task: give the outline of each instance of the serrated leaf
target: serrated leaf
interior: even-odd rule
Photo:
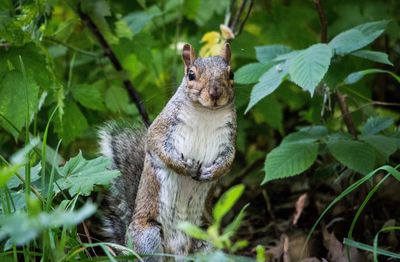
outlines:
[[[362,140],[368,144],[376,150],[382,157],[384,161],[387,161],[391,155],[395,152],[396,152],[397,148],[398,139],[396,138],[380,135],[361,135],[358,139]]]
[[[34,166],[30,168],[30,181],[31,183],[36,181],[40,178],[39,174],[42,166],[40,162]],[[11,188],[15,188],[21,185],[23,183],[22,182],[17,176],[13,176],[7,183],[7,187],[11,189]],[[18,172],[20,176],[24,179],[25,179],[25,167],[21,167],[23,168],[19,168]]]
[[[344,79],[343,83],[348,85],[353,84],[361,80],[365,76],[370,74],[381,73],[386,73],[392,76],[396,81],[400,83],[400,77],[394,73],[390,71],[379,69],[367,69],[365,70],[358,71],[350,74]]]
[[[14,70],[4,74],[2,77],[0,74],[0,113],[4,117],[0,117],[0,125],[15,137],[18,137],[18,132],[25,126],[26,120],[30,123],[33,118],[33,115],[39,110],[39,87],[33,78],[29,76],[24,80],[23,74]],[[13,126],[7,122],[12,122]],[[8,121],[2,118],[5,117]]]
[[[127,91],[121,87],[117,86],[112,86],[106,91],[105,98],[105,103],[108,109],[109,109],[113,112],[117,113],[125,110],[129,103],[129,97]]]
[[[302,142],[289,143],[285,143],[280,145],[269,153],[266,158],[264,170],[265,170],[265,177],[262,183],[263,184],[269,181],[276,179],[284,178],[296,175],[301,173],[310,167],[315,161],[317,156],[318,150],[318,144],[312,141],[307,140]]]
[[[373,170],[375,163],[376,157],[373,148],[364,142],[348,139],[342,139],[330,138],[327,142],[327,146],[329,151],[335,159],[345,166],[351,169],[360,173],[365,174]]]
[[[266,96],[270,94],[275,90],[276,90],[286,77],[288,73],[288,62],[284,62],[275,66],[271,68],[266,72],[262,75],[259,81],[253,88],[250,96],[250,100],[245,112],[246,113],[258,102]]]
[[[104,99],[103,95],[99,89],[92,85],[86,84],[79,84],[81,85],[77,85],[73,86],[72,90],[72,94],[75,100],[77,101],[83,106],[87,108],[95,110],[99,110],[101,111],[105,109],[104,103]]]
[[[393,65],[390,61],[387,54],[382,52],[373,51],[367,50],[361,50],[351,53],[351,55],[362,58],[372,61],[385,64],[392,65],[393,67]]]
[[[188,235],[194,238],[202,240],[208,240],[209,237],[208,236],[207,232],[206,232],[199,227],[189,222],[182,222],[178,224],[178,229],[182,230],[183,231]]]
[[[69,194],[73,196],[79,193],[82,195],[87,196],[93,191],[95,185],[106,185],[110,183],[112,179],[120,175],[119,171],[115,170],[111,170],[107,169],[111,166],[111,160],[105,157],[99,157],[92,160],[88,160],[84,159],[81,152],[78,155],[68,161],[64,166],[59,169],[59,172],[62,178],[58,179],[55,187],[57,191],[62,190],[68,189]]]
[[[39,236],[40,233],[49,228],[55,228],[63,226],[68,227],[79,224],[84,220],[92,215],[96,211],[96,207],[90,203],[86,203],[80,210],[74,211],[68,211],[57,209],[49,213],[42,212],[35,216],[32,216],[25,212],[17,212],[9,216],[0,216],[0,240],[7,238],[9,238],[10,244],[14,244],[19,246],[27,243]]]
[[[222,219],[231,209],[240,197],[244,191],[245,188],[243,184],[239,184],[231,188],[222,195],[214,207],[213,212],[213,217],[216,223],[219,224]]]
[[[315,44],[304,50],[298,53],[296,57],[293,58],[290,68],[289,67],[290,80],[301,87],[305,90],[310,92],[312,96],[315,89],[322,79],[328,70],[331,60],[332,54],[333,56],[332,50],[328,45],[324,44]]]
[[[235,73],[235,75],[234,80],[235,84],[249,84],[256,83],[260,80],[259,79],[267,70],[273,66],[272,62],[267,64],[257,63],[252,63],[244,66],[238,69]]]
[[[262,63],[269,63],[278,56],[289,53],[289,52],[293,50],[289,47],[284,45],[269,45],[265,46],[257,46],[255,47],[257,60]]]
[[[359,49],[364,47],[372,42],[383,33],[388,21],[384,20],[381,21],[371,22],[363,24],[341,33],[335,37],[329,42],[329,46],[334,50],[335,54],[340,55],[345,55]]]
[[[362,133],[362,134],[367,135],[377,134],[378,133],[388,128],[393,125],[394,125],[394,121],[393,118],[389,117],[369,117],[366,122],[363,128]]]

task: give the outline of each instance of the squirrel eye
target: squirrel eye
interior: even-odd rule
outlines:
[[[191,70],[189,70],[188,74],[188,78],[190,81],[195,80],[196,77],[194,72]]]
[[[230,80],[233,80],[234,79],[234,75],[233,71],[230,71],[229,76]]]

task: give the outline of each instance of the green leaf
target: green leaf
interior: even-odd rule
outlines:
[[[269,45],[265,46],[257,46],[255,47],[257,60],[262,63],[269,63],[278,56],[289,53],[289,52],[293,50],[289,47],[284,45]]]
[[[230,1],[224,0],[220,1],[208,0],[185,0],[182,8],[186,17],[191,20],[195,21],[197,25],[202,26],[206,24],[213,17],[215,13],[221,14],[229,7]]]
[[[279,86],[288,74],[288,62],[284,62],[275,66],[271,68],[265,73],[261,77],[259,81],[253,88],[250,96],[250,100],[245,112],[246,113],[258,102],[266,96],[272,93],[275,89],[279,87]]]
[[[105,109],[104,103],[104,99],[103,95],[97,86],[93,85],[85,84],[79,84],[81,85],[77,85],[73,86],[72,90],[72,94],[75,100],[77,101],[83,106],[90,109],[97,110],[101,111]]]
[[[315,44],[297,54],[297,56],[293,58],[289,71],[291,81],[300,86],[305,90],[310,92],[312,96],[315,89],[320,82],[322,80],[328,69],[330,64],[332,55],[333,55],[332,50],[328,45],[324,44]]]
[[[47,90],[51,88],[55,77],[51,69],[52,67],[48,63],[49,58],[47,53],[44,48],[39,48],[41,47],[32,43],[30,43],[20,47],[10,47],[9,49],[5,49],[1,50],[0,74],[5,71],[7,75],[10,67],[22,73],[20,61],[20,56],[22,60],[26,71],[27,77],[30,83],[33,78],[35,83],[43,89]]]
[[[135,35],[142,31],[145,26],[154,18],[158,16],[162,15],[162,13],[158,6],[153,5],[145,10],[147,11],[140,11],[129,14],[123,18],[123,21],[125,21],[132,32],[134,36]]]
[[[190,223],[191,222],[182,222],[178,224],[178,229],[179,229],[183,231],[188,235],[194,238],[202,240],[208,240],[209,237],[208,236],[207,232],[206,232],[199,227]]]
[[[366,122],[363,128],[362,133],[364,135],[369,135],[376,134],[394,125],[394,121],[393,118],[389,117],[381,117],[377,116],[379,117],[369,117]]]
[[[75,102],[69,102],[65,105],[64,112],[61,122],[57,117],[55,123],[55,129],[58,134],[63,140],[63,144],[68,144],[83,134],[83,132],[88,128],[88,123],[85,117]]]
[[[66,211],[59,208],[49,213],[42,212],[35,216],[31,216],[25,212],[17,212],[9,216],[0,216],[0,240],[7,238],[9,238],[10,243],[20,246],[26,244],[40,235],[40,233],[49,228],[55,228],[63,226],[66,227],[70,227],[78,224],[96,212],[96,207],[90,203],[86,203],[79,211]]]
[[[215,223],[219,224],[222,219],[231,209],[240,197],[242,194],[245,188],[243,184],[239,184],[231,188],[220,197],[213,210],[213,217],[215,221]]]
[[[335,54],[343,56],[366,46],[371,43],[384,32],[385,28],[389,21],[385,20],[380,21],[372,22],[363,24],[351,29],[341,33],[335,37],[329,42],[329,46],[334,50]]]
[[[99,157],[92,160],[88,160],[84,159],[81,152],[78,155],[68,161],[64,166],[59,169],[59,173],[63,177],[57,180],[57,186],[55,186],[56,190],[59,191],[58,186],[61,190],[68,189],[69,195],[73,196],[79,193],[83,195],[88,196],[93,190],[95,185],[106,185],[110,183],[112,179],[120,175],[119,171],[115,170],[111,170],[107,169],[111,166],[111,160],[105,157]]]
[[[245,213],[246,208],[250,205],[248,204],[246,204],[241,210],[239,213],[229,225],[224,229],[222,238],[226,238],[228,239],[230,238],[234,235],[239,228],[243,219],[246,214]]]
[[[397,143],[398,139],[397,138],[380,135],[360,135],[359,139],[365,142],[375,149],[380,156],[382,156],[382,157],[384,161],[388,161],[389,157],[397,150]]]
[[[40,177],[39,174],[41,170],[41,164],[40,162],[34,166],[30,168],[30,181],[33,182],[37,181]],[[21,185],[22,183],[22,182],[17,176],[13,176],[7,183],[7,187],[11,189],[11,188],[15,188]],[[16,170],[23,179],[25,179],[25,167],[21,167],[23,168],[19,168],[19,170]]]
[[[375,163],[376,157],[373,148],[364,142],[349,139],[337,138],[330,137],[327,142],[327,146],[329,151],[335,159],[345,166],[351,169],[360,173],[365,174],[373,170]]]
[[[273,66],[272,63],[267,64],[257,63],[250,63],[238,69],[235,73],[235,75],[234,80],[235,84],[249,84],[256,83],[258,82],[260,77],[269,69]]]
[[[394,73],[390,71],[379,69],[365,69],[367,70],[363,70],[355,72],[350,74],[344,79],[343,83],[348,85],[353,84],[359,81],[365,76],[370,74],[381,73],[386,73],[392,76],[396,81],[400,83],[400,77]]]
[[[387,54],[382,52],[373,51],[367,50],[361,50],[351,53],[351,55],[366,59],[372,61],[385,64],[392,65],[393,67],[393,65],[390,61]]]
[[[0,116],[0,125],[15,137],[17,137],[19,132],[25,125],[27,118],[31,122],[34,114],[38,111],[39,103],[39,88],[34,79],[29,76],[24,80],[23,74],[14,70],[4,74],[3,76],[0,76],[0,113],[3,117]],[[8,121],[3,118],[4,116]],[[11,122],[12,126],[9,122]]]
[[[111,110],[113,112],[117,113],[125,110],[129,103],[129,97],[127,91],[121,87],[117,86],[111,86],[106,92],[105,97],[105,101],[107,108]]]
[[[73,32],[75,28],[79,23],[79,20],[76,18],[72,18],[62,22],[58,25],[57,29],[53,34],[54,37],[60,41],[65,42],[66,42]]]
[[[318,149],[318,144],[312,141],[307,140],[305,141],[300,141],[292,143],[286,143],[282,144],[273,150],[267,155],[265,163],[265,170],[264,168],[266,174],[262,184],[272,180],[277,179],[284,178],[296,175],[301,173],[310,167],[315,161],[317,157]]]

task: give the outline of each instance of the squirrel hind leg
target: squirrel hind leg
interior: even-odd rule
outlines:
[[[149,255],[156,254],[160,254],[164,253],[164,249],[162,243],[161,229],[158,225],[153,223],[149,223],[140,227],[138,227],[134,222],[130,224],[126,233],[126,243],[132,243],[135,251],[140,254]],[[150,256],[143,258],[145,262],[160,262],[165,260],[160,256]]]

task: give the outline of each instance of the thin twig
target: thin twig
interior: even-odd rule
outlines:
[[[229,14],[229,20],[226,25],[227,26],[229,27],[236,37],[240,34],[251,12],[253,5],[253,0],[242,0],[242,1],[235,15],[232,15],[235,4],[234,5],[235,0],[232,0],[231,3],[230,9],[228,10]],[[241,18],[243,14],[243,13],[245,13],[243,20],[241,22]]]
[[[80,17],[86,24],[93,34],[98,40],[101,47],[103,48],[105,56],[109,58],[115,69],[120,72],[123,71],[123,67],[110,46],[101,32],[90,16],[82,11],[80,6],[77,11]],[[150,121],[146,110],[138,92],[135,89],[131,81],[127,79],[123,81],[125,87],[136,106],[140,114],[145,125],[148,126],[150,125]]]
[[[369,106],[377,105],[378,106],[393,106],[400,107],[400,103],[380,102],[382,101],[372,101],[372,102],[364,104],[351,111],[349,111],[348,115],[352,114],[353,113],[357,112]],[[343,115],[334,118],[334,119],[338,119],[343,118],[346,116],[342,114]]]
[[[84,50],[70,45],[57,39],[49,37],[44,37],[43,39],[46,41],[55,43],[64,46],[69,49],[81,54],[94,57],[98,57],[100,54]]]

